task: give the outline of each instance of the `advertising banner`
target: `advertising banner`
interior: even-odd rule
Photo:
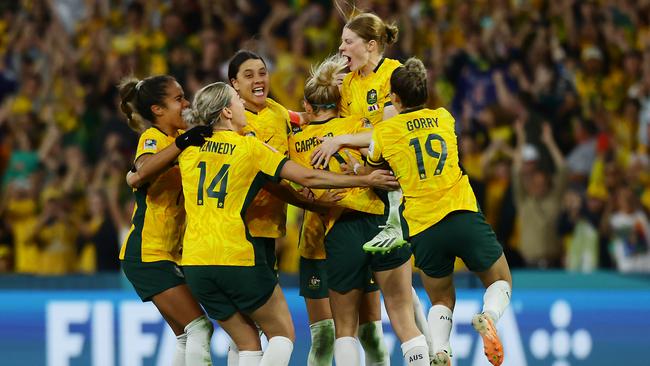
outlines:
[[[142,303],[133,292],[124,291],[0,291],[0,365],[95,366],[169,366],[175,347],[175,337],[151,303]],[[593,366],[618,364],[628,366],[650,366],[646,352],[650,347],[650,290],[520,290],[514,289],[511,306],[497,325],[505,350],[504,366]],[[459,290],[451,340],[454,366],[490,366],[483,354],[482,342],[471,326],[471,316],[481,311],[483,290]],[[309,348],[310,338],[304,302],[295,289],[285,289],[296,330],[296,340],[291,365],[305,365]],[[404,365],[399,342],[395,336],[384,311],[384,339],[390,351],[392,365]],[[224,365],[227,352],[227,334],[217,326],[212,341],[214,365]],[[420,299],[428,311],[429,303],[423,290],[419,290]]]

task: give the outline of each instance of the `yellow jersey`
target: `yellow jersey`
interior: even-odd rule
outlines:
[[[131,228],[121,248],[119,258],[122,260],[144,262],[153,262],[163,260],[169,260],[177,263],[180,259],[180,245],[185,219],[185,212],[183,208],[183,197],[179,167],[176,164],[158,176],[154,181],[134,190],[135,202]],[[167,135],[155,127],[150,127],[140,137],[134,161],[146,154],[155,154],[174,142],[175,137]]]
[[[390,78],[394,70],[402,64],[399,61],[386,58],[382,58],[373,72],[365,76],[361,76],[359,72],[351,72],[346,75],[341,86],[341,91],[340,112],[342,116],[360,115],[368,118],[373,125],[375,125],[383,120],[383,113],[386,106],[392,105],[390,98]]]
[[[306,211],[301,230],[299,246],[301,256],[310,259],[324,259],[325,255],[323,246],[324,236],[345,209],[375,214],[384,214],[384,204],[371,188],[349,188],[337,190],[343,197],[324,219],[317,214]],[[353,134],[371,130],[372,127],[368,119],[356,116],[341,118],[332,118],[328,120],[316,122],[300,127],[293,127],[289,142],[289,155],[292,161],[306,167],[310,167],[310,156],[314,149],[321,143],[319,138],[326,136],[330,137],[347,134]],[[342,151],[335,154],[329,162],[328,169],[339,174],[342,170],[340,165],[346,162],[346,155]],[[361,162],[361,153],[357,150],[349,149],[350,154]],[[316,197],[320,197],[325,191],[316,189],[314,193]]]
[[[454,128],[455,122],[450,113],[442,107],[435,110],[425,109],[407,110],[375,126],[369,150],[368,165],[379,166],[385,161],[389,163],[403,191],[402,214],[408,229],[407,237],[417,234],[438,222],[451,212],[459,210],[478,212],[478,205],[467,175],[461,169],[459,162],[457,139]]]
[[[267,97],[267,106],[257,113],[246,110],[247,125],[243,130],[244,135],[254,136],[274,148],[283,155],[287,156],[287,139],[291,128],[288,110],[273,100]],[[246,219],[253,237],[279,238],[284,236],[286,232],[286,220],[287,204],[265,190],[260,191],[247,212]]]
[[[244,220],[248,208],[262,186],[269,180],[278,181],[281,169],[287,159],[284,155],[274,152],[254,137],[242,136],[232,131],[217,131],[200,147],[189,147],[182,152],[179,159],[187,217],[187,225],[184,237],[182,265],[203,265],[252,266],[265,263],[264,246],[259,247],[249,231],[249,222]]]

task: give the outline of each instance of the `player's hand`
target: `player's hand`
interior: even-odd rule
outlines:
[[[317,200],[319,204],[329,206],[333,206],[344,197],[341,195],[342,191],[343,190],[335,189],[329,189],[331,190],[326,190]]]
[[[391,191],[396,190],[400,188],[399,184],[396,178],[390,171],[386,170],[375,170],[369,174],[364,176],[367,180],[369,186],[385,190]]]
[[[175,139],[175,144],[181,151],[190,146],[202,146],[205,142],[205,138],[211,137],[213,132],[213,126],[209,125],[203,125],[199,126],[196,126],[182,134]]]
[[[303,187],[302,189],[298,191],[302,196],[302,197],[308,201],[308,202],[313,203],[315,199],[315,196],[312,190],[306,187]]]
[[[364,175],[369,174],[371,170],[369,170],[353,156],[350,153],[347,149],[343,151],[346,154],[348,163],[346,164],[341,164],[341,169],[345,174]]]
[[[322,143],[314,149],[311,155],[311,165],[316,168],[322,167],[325,168],[327,167],[330,159],[341,147],[342,145],[336,137],[322,137],[318,139],[322,142]]]

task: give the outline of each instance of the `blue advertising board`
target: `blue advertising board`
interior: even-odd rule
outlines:
[[[175,338],[151,303],[143,303],[130,291],[17,291],[0,291],[0,364],[7,366],[19,365],[76,366],[112,366],[169,365],[175,348]],[[614,290],[514,290],[511,306],[498,324],[506,355],[503,366],[593,366],[619,364],[629,366],[650,365],[646,352],[650,347],[650,290],[640,289]],[[454,366],[489,366],[483,354],[482,342],[470,326],[472,314],[481,311],[483,290],[459,290],[451,341],[454,357]],[[305,365],[309,348],[309,330],[303,301],[292,287],[285,290],[296,329],[296,341],[291,365]],[[392,365],[404,365],[399,343],[392,331],[389,320],[384,316],[385,341],[390,351]],[[212,340],[214,365],[224,365],[227,352],[227,334],[217,327]],[[424,305],[428,308],[427,294],[420,290],[419,294]]]

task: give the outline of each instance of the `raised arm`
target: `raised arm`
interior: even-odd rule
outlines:
[[[374,187],[386,190],[394,190],[400,187],[395,177],[385,170],[376,170],[368,175],[346,175],[333,173],[328,171],[305,168],[296,163],[288,160],[280,172],[281,177],[311,188],[336,188],[359,187]]]
[[[136,160],[133,168],[127,173],[126,180],[128,185],[133,188],[139,188],[156,177],[171,166],[174,160],[180,155],[181,151],[175,144],[171,144],[162,150],[154,154],[148,154],[142,155]]]
[[[551,125],[547,122],[544,122],[542,126],[542,134],[541,139],[547,148],[550,154],[555,165],[556,169],[560,170],[564,168],[566,164],[566,162],[562,154],[553,137]]]
[[[524,123],[521,119],[515,120],[516,141],[516,145],[513,157],[512,184],[515,204],[518,208],[525,197],[525,189],[524,189],[521,175],[523,160],[522,156],[526,138],[525,134]]]
[[[306,197],[302,194],[294,189],[286,181],[282,181],[279,183],[270,183],[265,185],[264,188],[276,197],[287,203],[306,210],[318,212],[326,211],[342,198],[334,195],[332,199],[325,202],[312,199]]]
[[[551,126],[548,122],[544,122],[542,126],[542,141],[546,146],[549,151],[556,168],[553,178],[553,185],[552,192],[559,199],[565,190],[568,184],[568,171],[566,161],[563,156],[553,137]]]
[[[322,143],[317,147],[314,150],[311,155],[311,162],[312,166],[318,167],[320,166],[327,167],[330,158],[343,147],[348,147],[363,148],[368,147],[372,138],[372,130],[355,134],[340,135],[327,138],[321,138]]]
[[[141,155],[135,162],[134,167],[127,174],[126,180],[128,185],[133,188],[138,188],[152,180],[159,174],[171,166],[174,161],[187,146],[200,146],[204,143],[206,138],[212,136],[212,126],[197,126],[184,133],[176,138],[175,143],[154,154]]]

